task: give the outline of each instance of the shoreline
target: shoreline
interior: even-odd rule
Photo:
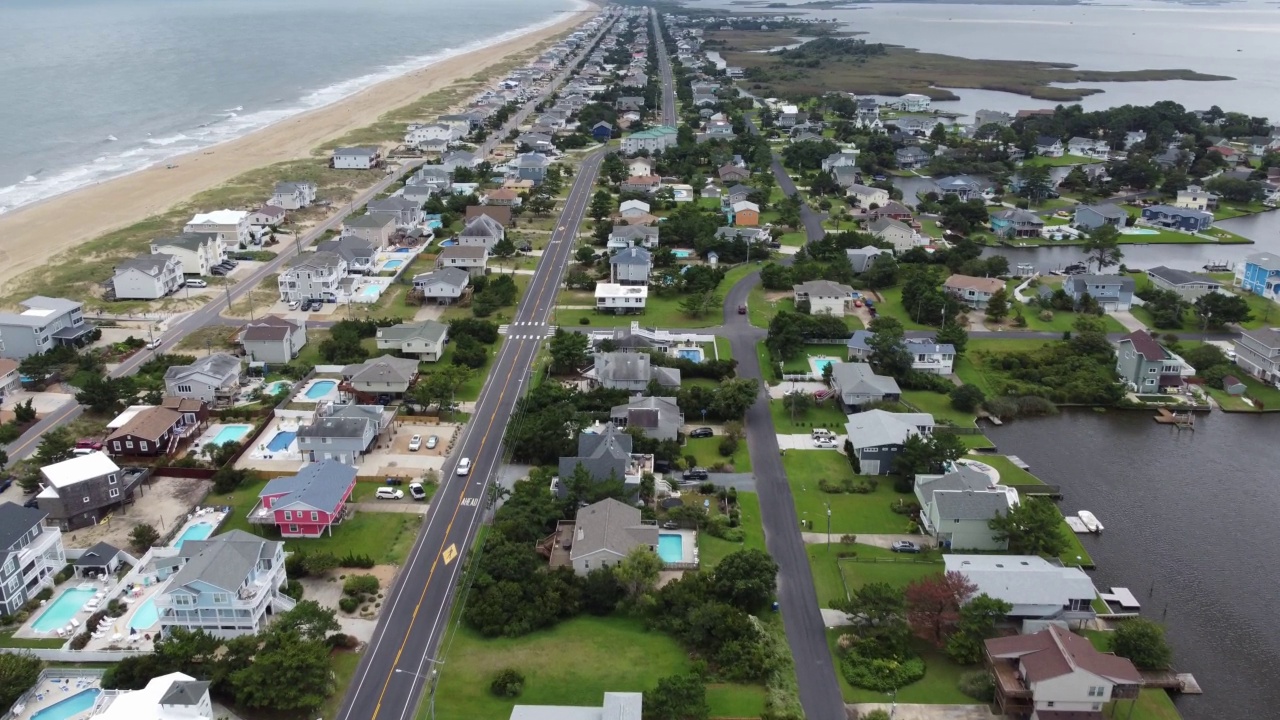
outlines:
[[[330,104],[292,116],[243,136],[166,160],[171,169],[160,163],[113,179],[61,194],[0,214],[0,286],[6,293],[15,279],[50,262],[76,246],[164,212],[197,195],[245,173],[280,162],[314,157],[313,150],[354,130],[372,125],[384,114],[478,74],[580,24],[599,7],[588,1],[581,10],[569,12],[563,20],[536,27],[501,42],[448,57],[370,86]]]

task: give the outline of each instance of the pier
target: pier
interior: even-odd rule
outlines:
[[[1179,430],[1183,429],[1194,430],[1194,415],[1189,411],[1185,413],[1175,413],[1166,408],[1160,407],[1154,417],[1155,422],[1163,424],[1175,425]]]

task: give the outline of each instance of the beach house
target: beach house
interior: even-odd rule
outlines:
[[[162,407],[147,407],[137,412],[123,425],[110,432],[103,444],[109,454],[118,457],[157,457],[169,454],[177,449],[178,441],[196,426],[184,422],[184,415],[175,410]]]
[[[64,531],[68,531],[95,525],[107,515],[127,502],[132,502],[134,490],[149,473],[135,468],[123,471],[104,452],[96,451],[40,468],[41,487],[35,498],[39,509],[48,514],[48,519]]]
[[[1143,208],[1141,218],[1144,224],[1194,233],[1209,229],[1212,225],[1214,217],[1210,212],[1177,207],[1169,205],[1151,205]]]
[[[578,438],[577,455],[560,457],[558,462],[559,474],[553,482],[552,490],[559,497],[565,497],[568,493],[567,483],[579,466],[583,467],[594,483],[600,483],[612,480],[622,482],[624,487],[631,492],[638,491],[643,471],[652,471],[653,455],[633,454],[633,438],[610,423],[605,425],[599,432],[580,432]]]
[[[352,466],[357,465],[362,457],[370,451],[379,435],[389,426],[391,414],[380,405],[339,405],[322,408],[319,415],[309,424],[301,426],[298,430],[296,438],[300,452],[308,462],[334,461]]]
[[[1189,302],[1193,302],[1200,297],[1218,291],[1222,288],[1222,283],[1206,275],[1200,274],[1163,266],[1156,266],[1147,270],[1147,275],[1153,286],[1176,293],[1183,299]]]
[[[1105,225],[1110,225],[1118,229],[1125,227],[1129,217],[1128,212],[1113,204],[1101,204],[1099,205],[1079,205],[1075,208],[1072,226],[1082,230],[1092,230]]]
[[[1090,295],[1099,305],[1104,312],[1128,311],[1131,306],[1136,285],[1132,277],[1122,275],[1076,275],[1065,278],[1062,284],[1062,289],[1073,302],[1078,304],[1086,294]]]
[[[594,569],[605,568],[616,565],[637,547],[646,548],[652,552],[656,552],[658,541],[658,526],[653,522],[643,522],[640,509],[612,498],[608,498],[580,509],[576,512],[570,558],[575,574],[584,576]]]
[[[1044,220],[1034,213],[1025,210],[1014,208],[999,211],[991,215],[990,224],[993,233],[1006,238],[1017,238],[1040,237],[1045,226]]]
[[[206,276],[210,274],[213,267],[221,264],[225,259],[225,249],[218,233],[185,233],[172,237],[155,239],[149,246],[152,253],[170,255],[177,260],[180,273],[184,275]]]
[[[598,352],[594,354],[594,365],[585,375],[597,385],[607,389],[626,390],[635,393],[644,392],[651,381],[655,380],[663,387],[680,387],[681,374],[679,369],[653,365],[651,356],[645,352],[618,352]]]
[[[1097,615],[1091,606],[1098,593],[1090,577],[1079,567],[1066,567],[1038,556],[949,554],[943,557],[946,572],[959,572],[971,583],[977,586],[976,594],[985,594],[1013,605],[1006,617],[1011,620],[1058,620],[1066,622],[1081,622],[1093,619]]]
[[[369,170],[380,166],[381,162],[380,148],[371,146],[340,147],[333,151],[330,166],[335,169]]]
[[[852,287],[826,280],[812,280],[792,286],[794,301],[799,308],[802,303],[807,303],[810,315],[830,315],[842,318],[856,294]]]
[[[845,194],[851,205],[857,207],[868,208],[872,205],[881,206],[889,202],[890,198],[889,192],[882,188],[864,185],[855,183],[848,186]]]
[[[1145,394],[1156,394],[1172,388],[1178,388],[1194,373],[1194,369],[1184,360],[1161,344],[1145,330],[1136,330],[1116,342],[1116,370],[1122,381],[1127,383],[1134,392]]]
[[[650,249],[658,248],[660,227],[644,225],[614,225],[610,233],[606,247],[612,250],[622,249],[638,245]]]
[[[18,304],[25,308],[21,313],[0,312],[0,357],[21,360],[31,355],[47,351],[57,346],[79,347],[87,342],[95,329],[94,325],[84,321],[82,303],[66,299],[41,296],[34,296]]]
[[[336,302],[341,289],[342,282],[348,275],[348,267],[346,261],[338,254],[326,251],[319,251],[311,253],[305,253],[295,259],[292,265],[280,273],[277,281],[281,301],[286,303],[295,301],[316,300]]]
[[[202,630],[215,637],[227,639],[256,633],[265,627],[271,616],[293,608],[296,602],[281,592],[287,583],[284,542],[262,539],[241,530],[233,530],[205,540],[186,540],[175,555],[157,560],[158,578],[169,582],[153,599],[160,617],[161,630],[166,636],[178,627],[190,631]]]
[[[1179,191],[1172,205],[1176,207],[1201,211],[1211,211],[1217,208],[1219,199],[1217,194],[1209,192],[1200,186],[1192,185]]]
[[[136,720],[144,717],[156,720],[212,720],[214,716],[209,690],[210,682],[198,680],[179,671],[150,678],[144,688],[136,690],[114,690],[99,695],[91,717],[97,720]]]
[[[437,257],[436,262],[437,269],[459,269],[467,272],[472,276],[480,276],[485,274],[489,255],[488,247],[481,244],[476,246],[451,246],[443,248]]]
[[[902,453],[904,444],[909,437],[929,434],[935,424],[932,415],[925,413],[891,413],[876,409],[847,416],[845,431],[854,456],[858,462],[858,474],[875,476],[890,474],[893,470],[894,460]],[[838,367],[852,363],[841,363]]]
[[[636,396],[627,403],[612,407],[610,413],[610,421],[620,428],[636,428],[646,437],[656,440],[677,440],[685,418],[674,397],[650,397]]]
[[[228,353],[221,352],[201,357],[187,365],[172,365],[166,368],[164,376],[166,396],[193,398],[201,400],[210,405],[229,402],[235,398],[239,391],[242,370],[240,358]]]
[[[57,525],[44,522],[49,514],[46,510],[26,507],[13,502],[2,502],[0,506],[0,615],[12,616],[43,589],[53,587],[55,577],[67,564],[60,530]]]
[[[450,267],[419,274],[413,278],[413,284],[415,289],[422,293],[424,299],[434,300],[437,304],[451,304],[461,297],[470,283],[470,275],[466,270]]]
[[[308,465],[292,476],[284,476],[271,479],[259,493],[259,500],[248,516],[251,522],[274,524],[284,538],[312,538],[333,534],[333,526],[343,521],[345,506],[355,486],[357,472],[355,467],[333,460],[325,460]]]
[[[611,283],[597,282],[594,293],[597,310],[615,314],[640,314],[644,312],[647,302],[649,288],[645,286],[636,286]]]
[[[374,249],[381,249],[386,247],[396,227],[396,215],[390,213],[376,212],[372,212],[346,218],[343,222],[343,233],[367,241]]]
[[[251,226],[249,220],[249,212],[225,209],[206,213],[198,213],[184,226],[183,233],[215,233],[221,236],[224,250],[229,251],[247,248],[252,242]]]
[[[115,298],[121,300],[130,299],[153,300],[165,297],[175,292],[185,283],[179,262],[176,257],[162,253],[152,253],[122,260],[116,264],[111,281]]]
[[[630,247],[618,251],[610,257],[610,282],[622,285],[647,285],[653,264],[651,255],[648,250],[641,247]]]
[[[953,274],[944,281],[943,288],[957,298],[974,308],[980,309],[985,308],[992,295],[1005,288],[1005,283],[997,278],[982,278],[957,274]]]
[[[309,207],[316,199],[317,186],[313,183],[308,181],[276,183],[268,203],[286,210],[294,210]]]
[[[1029,717],[1033,720],[1105,720],[1104,707],[1118,700],[1131,700],[1129,711],[1121,710],[1118,704],[1112,706],[1109,716],[1133,712],[1131,707],[1136,706],[1143,683],[1143,677],[1130,660],[1097,650],[1089,640],[1057,625],[1050,625],[1033,634],[1003,636],[983,641],[985,662],[992,675],[997,711],[1004,717]]]
[[[900,221],[885,217],[881,217],[867,224],[867,232],[879,240],[891,244],[894,252],[904,252],[921,244],[924,240],[914,229]]]
[[[1280,383],[1280,329],[1275,328],[1243,329],[1241,336],[1234,341],[1234,350],[1237,356],[1236,363],[1249,374],[1265,382],[1275,384]]]
[[[871,266],[880,255],[888,255],[892,257],[893,251],[871,245],[860,248],[846,250],[846,255],[854,273],[863,273]]]
[[[505,236],[505,229],[500,222],[485,214],[480,214],[468,220],[465,226],[457,238],[458,247],[479,247],[491,252],[496,244],[502,241]]]
[[[371,271],[377,252],[374,247],[369,241],[354,235],[344,235],[335,239],[323,241],[317,244],[315,249],[317,253],[324,252],[336,254],[346,263],[348,274],[364,274]]]
[[[340,385],[340,390],[359,397],[369,396],[374,397],[386,395],[394,397],[403,396],[418,378],[418,360],[411,358],[400,358],[388,355],[368,359],[364,362],[345,366],[342,370],[343,381]]]
[[[914,492],[920,505],[921,531],[935,539],[940,547],[952,550],[1005,550],[1008,546],[1007,539],[998,539],[988,524],[997,514],[1004,515],[1019,502],[1017,491],[997,484],[986,474],[966,465],[960,465],[950,472],[939,475],[919,475],[915,477]]]
[[[444,347],[448,337],[448,325],[432,320],[405,322],[387,327],[379,327],[376,332],[376,342],[378,349],[389,350],[405,355],[415,357],[424,362],[437,362],[444,352]]]
[[[1280,299],[1280,255],[1267,252],[1260,252],[1247,255],[1242,263],[1238,263],[1235,268],[1234,284],[1248,292],[1276,301]]]
[[[305,321],[297,321],[271,315],[246,323],[238,338],[250,362],[262,362],[280,364],[287,363],[294,359],[307,341],[306,325]]]
[[[249,222],[251,227],[256,228],[274,229],[284,222],[286,218],[286,211],[280,207],[267,204],[260,207],[249,214]]]
[[[902,392],[894,378],[876,374],[868,363],[858,362],[835,362],[831,364],[832,374],[831,383],[845,408],[856,409],[868,404],[898,400]]]

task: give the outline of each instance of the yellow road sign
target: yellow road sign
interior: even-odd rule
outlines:
[[[442,558],[447,565],[457,558],[458,552],[455,544],[450,544],[442,553]]]

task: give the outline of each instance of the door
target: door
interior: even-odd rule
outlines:
[[[861,470],[863,475],[880,475],[879,467],[880,465],[880,460],[861,460]]]

